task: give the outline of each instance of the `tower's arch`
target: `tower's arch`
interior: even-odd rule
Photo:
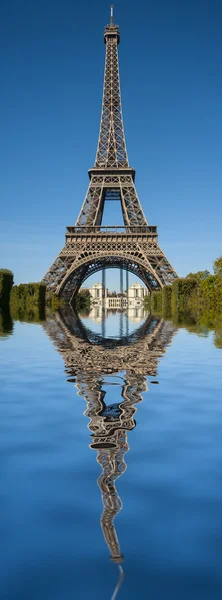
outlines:
[[[56,291],[58,295],[70,302],[85,281],[93,274],[104,269],[115,268],[121,268],[126,269],[138,277],[144,284],[150,292],[154,289],[161,289],[163,285],[155,270],[149,263],[141,257],[134,256],[129,253],[124,256],[115,255],[106,255],[102,254],[94,256],[88,256],[80,259],[78,262],[76,260],[71,266],[62,279],[61,282]]]

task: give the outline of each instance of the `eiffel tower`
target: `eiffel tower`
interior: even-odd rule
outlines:
[[[140,203],[134,183],[135,177],[135,171],[129,164],[126,146],[122,114],[118,56],[118,45],[120,41],[119,25],[114,24],[113,7],[111,7],[110,23],[105,27],[104,38],[106,49],[105,71],[101,121],[99,138],[95,164],[88,172],[90,181],[86,196],[75,226],[68,226],[66,232],[66,241],[64,247],[51,266],[44,277],[48,293],[54,293],[71,303],[84,281],[93,273],[108,268],[126,269],[136,275],[142,280],[149,291],[161,289],[165,284],[170,284],[178,276],[158,243],[157,227],[148,224]],[[107,200],[119,200],[121,204],[124,226],[102,226],[102,221],[104,205]]]

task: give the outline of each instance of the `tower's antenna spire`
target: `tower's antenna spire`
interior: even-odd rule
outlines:
[[[110,22],[111,26],[114,22],[114,18],[113,20],[114,14],[114,5],[111,5],[110,9],[111,9]]]

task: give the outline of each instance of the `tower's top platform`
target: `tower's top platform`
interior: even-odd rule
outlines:
[[[111,5],[110,22],[110,24],[105,27],[104,38],[105,45],[107,43],[107,39],[112,39],[117,38],[117,41],[118,45],[120,41],[120,37],[119,26],[114,24],[114,7],[115,6]]]

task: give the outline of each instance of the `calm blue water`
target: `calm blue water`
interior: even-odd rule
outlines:
[[[220,600],[222,595],[222,351],[214,346],[212,332],[206,338],[189,333],[184,329],[175,330],[171,323],[162,324],[157,319],[144,328],[131,347],[88,343],[82,334],[71,330],[66,321],[54,316],[44,325],[14,322],[13,334],[0,338],[0,453],[1,459],[0,482],[0,530],[1,534],[0,597],[5,600],[36,600],[111,599],[117,593],[118,600],[145,599]],[[120,575],[120,590],[115,590]]]

